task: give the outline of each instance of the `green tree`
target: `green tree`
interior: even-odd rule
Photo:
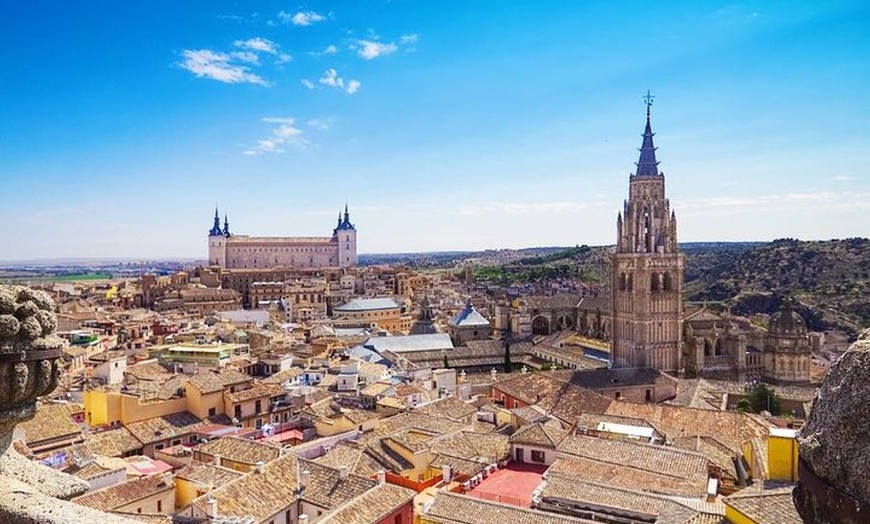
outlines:
[[[780,401],[773,391],[766,384],[758,384],[751,389],[748,396],[748,401],[752,412],[759,413],[762,411],[767,411],[774,415],[780,414],[781,410],[781,405]]]
[[[744,398],[741,398],[737,403],[735,407],[736,410],[742,412],[749,412],[751,409],[751,407],[748,399]]]
[[[512,370],[512,365],[510,351],[510,343],[505,340],[504,347],[505,351],[504,356],[504,372],[509,374]]]
[[[449,369],[449,365],[447,356],[445,353],[443,356],[443,366],[445,369]]]

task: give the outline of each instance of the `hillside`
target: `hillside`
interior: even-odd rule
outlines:
[[[799,302],[798,310],[805,317],[810,328],[816,330],[842,330],[853,339],[862,327],[870,326],[870,240],[858,238],[840,240],[820,241],[800,241],[792,239],[782,239],[727,256],[722,256],[718,263],[690,279],[687,270],[686,295],[690,301],[719,301],[730,307],[733,313],[744,315],[772,312],[779,308],[785,295],[790,295]]]

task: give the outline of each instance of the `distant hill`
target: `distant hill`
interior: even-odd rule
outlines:
[[[717,301],[729,306],[734,313],[744,315],[771,313],[780,307],[784,296],[789,295],[799,301],[798,310],[806,319],[809,327],[816,330],[840,329],[853,338],[862,327],[870,326],[870,240],[862,238],[824,241],[800,241],[792,239],[781,239],[737,252],[712,255],[702,249],[697,258],[699,263],[707,261],[709,268],[692,267],[687,259],[686,290],[687,298],[692,301]]]

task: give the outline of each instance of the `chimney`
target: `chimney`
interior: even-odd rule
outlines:
[[[307,514],[302,513],[298,517],[298,524],[308,524],[309,520]]]
[[[310,471],[308,470],[303,470],[301,476],[301,480],[300,484],[302,488],[306,488],[310,482]]]
[[[219,454],[215,454],[213,457],[213,465],[216,466],[221,466],[222,464],[222,460],[220,455]]]
[[[386,474],[385,470],[382,469],[377,471],[377,481],[378,485],[381,485],[385,484],[386,480]]]
[[[349,468],[346,466],[341,466],[340,469],[340,477],[341,479],[345,479],[348,477],[349,473]]]
[[[256,462],[255,467],[256,472],[260,474],[264,473],[265,468],[265,464],[263,461],[260,461]]]
[[[174,477],[172,473],[170,472],[165,472],[162,476],[162,482],[167,486],[174,486]]]
[[[206,500],[207,507],[206,512],[207,516],[211,518],[217,518],[217,508],[218,502],[214,497],[210,496]]]

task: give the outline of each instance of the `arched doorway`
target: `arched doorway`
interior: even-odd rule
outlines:
[[[550,335],[550,322],[546,317],[542,316],[538,316],[533,320],[532,325],[532,333],[536,335]]]

